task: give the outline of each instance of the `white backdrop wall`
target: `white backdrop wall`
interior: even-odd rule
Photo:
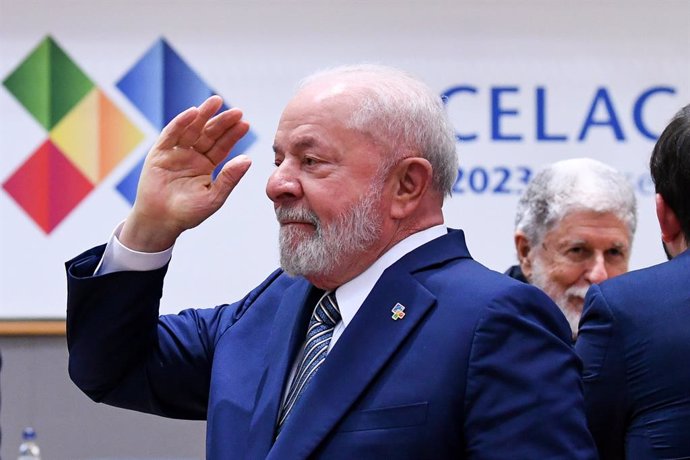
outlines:
[[[588,156],[602,160],[628,174],[638,193],[639,225],[633,248],[631,269],[663,261],[647,164],[654,140],[675,112],[690,101],[690,2],[684,0],[578,1],[532,0],[459,1],[353,0],[312,1],[172,1],[0,0],[0,78],[5,79],[46,36],[50,36],[144,134],[145,138],[50,234],[42,230],[4,189],[0,189],[0,318],[64,318],[66,293],[63,262],[91,246],[105,242],[113,228],[127,215],[129,204],[114,187],[141,158],[158,133],[115,84],[157,40],[164,38],[200,77],[233,105],[242,108],[258,140],[247,150],[254,164],[221,211],[178,241],[166,282],[162,311],[171,313],[188,306],[209,306],[238,299],[277,266],[277,224],[263,188],[273,168],[272,139],[280,113],[299,79],[322,67],[366,61],[398,66],[420,76],[439,94],[448,93],[447,107],[459,136],[471,138],[457,143],[462,171],[455,195],[444,206],[446,224],[465,229],[472,256],[491,268],[502,271],[516,261],[512,236],[515,204],[527,178],[545,164],[566,158]],[[0,182],[5,182],[46,138],[46,132],[4,87],[0,87]]]

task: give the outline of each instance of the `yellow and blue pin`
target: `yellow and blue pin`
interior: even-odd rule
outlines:
[[[399,303],[395,303],[397,304],[392,308],[391,313],[392,311],[392,319],[394,320],[398,320],[404,318],[405,314],[404,309],[405,311],[405,306]]]

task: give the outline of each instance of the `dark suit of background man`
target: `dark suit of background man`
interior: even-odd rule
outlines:
[[[656,187],[656,207],[663,240],[673,259],[665,263],[617,277],[592,287],[587,295],[576,348],[584,363],[584,384],[589,423],[602,459],[690,458],[690,322],[690,203],[690,105],[680,111],[663,132],[654,148],[650,162],[651,175]]]
[[[487,269],[470,258],[462,232],[444,227],[442,205],[458,174],[454,135],[439,97],[422,83],[393,68],[363,66],[334,69],[309,78],[283,111],[274,140],[275,168],[265,187],[280,224],[281,267],[237,302],[210,309],[187,310],[177,315],[157,315],[171,245],[183,231],[196,226],[219,208],[251,164],[246,156],[229,161],[213,183],[210,174],[248,127],[236,108],[211,118],[222,104],[218,96],[182,113],[167,126],[145,161],[135,206],[106,249],[97,247],[68,262],[68,332],[71,377],[95,401],[172,417],[207,419],[207,457],[213,459],[295,459],[594,458],[594,448],[586,423],[577,356],[569,343],[569,327],[555,305],[539,290]],[[247,264],[246,256],[228,255],[228,263]],[[321,320],[311,326],[313,310]],[[195,267],[219,271],[224,267]]]

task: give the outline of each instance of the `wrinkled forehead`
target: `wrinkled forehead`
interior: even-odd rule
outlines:
[[[549,239],[553,241],[557,240],[565,243],[578,241],[583,242],[597,242],[607,244],[615,243],[629,247],[631,237],[628,225],[618,214],[612,211],[599,211],[587,209],[575,209],[566,213],[563,217],[552,224],[544,233],[542,241]]]

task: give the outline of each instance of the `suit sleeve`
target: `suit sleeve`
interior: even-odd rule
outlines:
[[[579,335],[576,345],[576,350],[583,362],[584,368],[583,377],[587,417],[590,430],[595,440],[601,459],[623,459],[626,426],[625,419],[628,390],[625,377],[624,351],[616,335],[617,321],[599,286],[593,285],[588,291],[579,330]]]
[[[589,459],[596,458],[594,446],[586,425],[579,361],[570,343],[570,330],[561,313],[548,297],[532,286],[512,284],[487,306],[476,326],[470,356],[465,404],[466,408],[465,434],[469,457],[482,459],[537,458]]]
[[[93,400],[121,407],[177,418],[204,419],[206,414],[214,340],[219,328],[229,326],[223,322],[225,308],[201,310],[187,310],[178,315],[159,316],[158,312],[166,266],[158,270],[143,272],[119,272],[93,277],[94,270],[101,257],[104,247],[100,246],[85,253],[66,263],[68,286],[67,317],[67,333],[70,378]]]

